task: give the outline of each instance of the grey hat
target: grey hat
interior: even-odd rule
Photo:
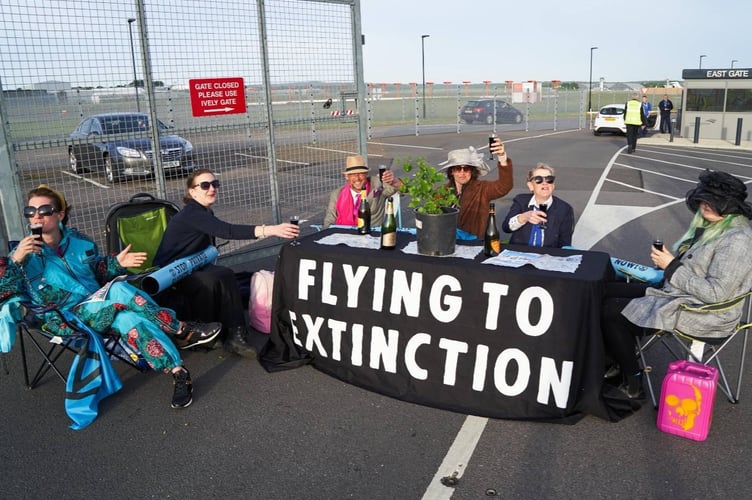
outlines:
[[[480,177],[489,174],[490,169],[483,159],[483,156],[479,153],[472,146],[468,148],[453,150],[448,153],[448,161],[442,164],[442,170],[445,170],[455,166],[463,166],[461,165],[471,166],[477,169]]]

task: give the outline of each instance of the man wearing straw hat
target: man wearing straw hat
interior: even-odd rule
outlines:
[[[381,226],[385,212],[385,199],[397,193],[400,181],[396,179],[390,169],[384,172],[381,181],[378,175],[368,176],[369,170],[362,155],[355,155],[346,157],[346,167],[343,173],[347,182],[343,187],[337,189],[331,193],[323,225],[324,229],[332,225],[357,226],[357,214],[361,191],[365,188],[371,211],[371,227]]]

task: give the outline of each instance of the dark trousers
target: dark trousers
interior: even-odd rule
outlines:
[[[225,267],[210,264],[184,278],[168,289],[157,295],[155,299],[160,305],[174,309],[180,319],[204,322],[220,321],[223,325],[223,336],[230,328],[246,326],[244,309],[238,284],[233,271]]]
[[[660,117],[661,118],[660,129],[661,133],[671,133],[670,111],[668,112],[661,112]]]
[[[635,125],[627,124],[626,126],[627,130],[626,135],[627,133],[627,137],[628,151],[630,152],[636,150],[637,139],[641,125]]]
[[[632,323],[620,313],[633,298],[643,297],[649,285],[641,283],[632,283],[614,282],[607,284],[605,297],[601,312],[601,326],[606,354],[617,362],[621,367],[622,373],[629,374],[636,373],[639,369],[639,364],[635,352],[635,338],[646,334],[644,329]]]

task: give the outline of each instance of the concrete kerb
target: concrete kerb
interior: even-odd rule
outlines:
[[[698,148],[728,150],[752,151],[752,141],[741,141],[741,144],[738,146],[732,141],[716,139],[700,139],[698,143],[694,143],[692,139],[683,137],[675,137],[672,143],[669,134],[654,134],[647,137],[642,137],[638,139],[638,145],[674,146],[679,147]]]

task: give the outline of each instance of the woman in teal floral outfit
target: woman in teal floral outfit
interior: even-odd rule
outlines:
[[[116,331],[127,344],[140,353],[152,369],[172,373],[176,383],[171,407],[178,408],[188,406],[192,401],[192,381],[171,338],[187,341],[192,345],[209,342],[217,336],[221,328],[219,323],[204,324],[179,322],[172,310],[159,307],[149,296],[124,281],[108,282],[117,276],[127,274],[127,267],[135,267],[143,263],[146,257],[145,252],[131,252],[130,245],[116,256],[102,256],[92,240],[76,230],[66,227],[70,210],[63,195],[49,186],[41,185],[28,193],[28,205],[23,212],[31,225],[42,225],[42,238],[31,236],[23,238],[7,259],[0,260],[0,300],[4,301],[1,319],[8,325],[8,315],[18,320],[18,313],[11,308],[13,295],[23,297],[37,305],[54,305],[66,314],[71,314],[97,332]],[[63,337],[73,332],[66,319],[53,312],[44,314],[45,330]],[[9,350],[13,341],[12,332],[6,329],[4,343],[0,337],[1,350]]]

